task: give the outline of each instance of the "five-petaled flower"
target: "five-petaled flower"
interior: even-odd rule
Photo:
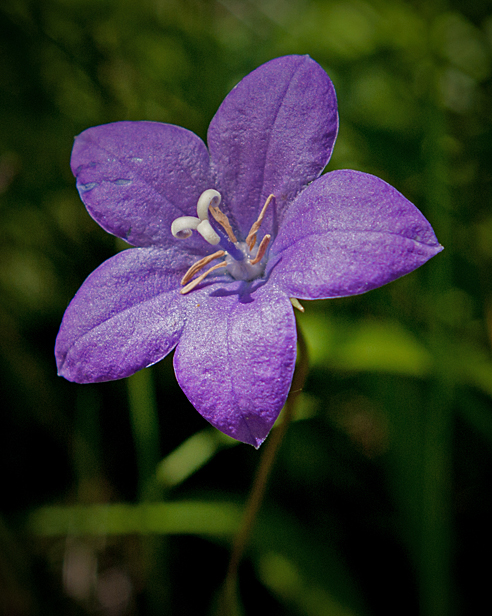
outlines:
[[[338,130],[337,102],[333,85],[324,70],[308,56],[286,56],[268,62],[244,78],[226,97],[209,126],[207,147],[194,133],[173,125],[150,122],[121,122],[90,128],[76,138],[71,161],[79,193],[91,216],[106,230],[133,245],[105,262],[88,277],[66,310],[54,349],[60,376],[79,383],[107,381],[128,376],[160,360],[175,348],[174,364],[177,381],[192,404],[215,427],[234,438],[258,447],[265,439],[287,398],[296,359],[296,329],[291,298],[310,300],[359,294],[383,285],[417,268],[442,249],[424,215],[394,188],[374,176],[351,170],[340,170],[320,175],[330,158]]]

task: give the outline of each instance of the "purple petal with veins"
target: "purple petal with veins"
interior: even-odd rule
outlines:
[[[80,196],[90,214],[104,229],[136,246],[163,246],[174,245],[175,241],[170,232],[171,222],[179,216],[194,213],[198,196],[213,185],[207,149],[203,141],[191,132],[180,127],[152,122],[118,122],[88,129],[76,138],[72,152],[71,167],[76,179]],[[191,243],[203,245],[197,238],[192,238]]]
[[[277,417],[286,399],[292,378],[296,354],[296,333],[294,316],[289,298],[274,286],[266,284],[252,291],[245,282],[236,282],[225,286],[215,284],[196,293],[196,302],[189,304],[186,324],[174,356],[174,364],[178,382],[191,402],[211,424],[234,438],[258,447],[266,437]]]
[[[225,99],[211,122],[208,133],[208,143],[217,180],[217,188],[223,195],[225,212],[236,222],[240,231],[249,230],[269,195],[275,194],[280,218],[298,192],[320,175],[330,158],[338,131],[338,118],[336,96],[333,84],[324,70],[308,56],[288,56],[273,60],[255,70],[241,81]],[[272,225],[268,217],[264,224]]]
[[[285,218],[274,245],[269,262],[272,280],[281,286],[288,295],[303,299],[319,299],[360,294],[383,285],[414,270],[442,250],[431,227],[420,211],[395,189],[377,177],[352,170],[342,170],[328,173],[312,184],[295,200]]]

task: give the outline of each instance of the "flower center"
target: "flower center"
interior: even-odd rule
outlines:
[[[268,247],[271,238],[271,234],[266,234],[256,248],[256,237],[259,230],[269,204],[274,200],[274,196],[270,195],[262,209],[258,218],[252,226],[244,242],[238,241],[227,217],[219,208],[221,197],[220,193],[212,188],[203,192],[197,202],[197,217],[189,216],[180,217],[174,220],[171,226],[171,232],[176,239],[185,239],[191,236],[193,230],[198,231],[207,242],[214,246],[220,246],[221,250],[203,258],[190,267],[181,281],[182,288],[180,293],[184,294],[190,291],[215,270],[224,268],[225,272],[237,280],[250,281],[260,277],[263,273],[266,265]],[[213,261],[223,257],[223,261],[214,265],[194,279],[194,276]],[[214,223],[210,222],[209,213],[213,216]]]

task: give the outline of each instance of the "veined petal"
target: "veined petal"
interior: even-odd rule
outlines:
[[[119,122],[90,128],[76,137],[72,153],[71,168],[77,180],[78,191],[91,216],[107,231],[136,246],[171,245],[176,242],[170,231],[172,220],[183,215],[196,215],[196,203],[201,193],[213,186],[209,165],[209,156],[205,144],[194,133],[174,125],[143,121],[139,122]],[[188,246],[205,246],[205,242],[198,236],[188,239]]]
[[[179,280],[190,263],[190,257],[175,251],[151,248],[125,250],[105,262],[87,278],[66,310],[56,341],[55,352],[59,374],[69,380],[81,383],[107,381],[125,377],[160,360],[172,350],[177,342],[184,323],[185,305],[187,299],[178,293]]]
[[[241,282],[233,282],[226,286],[218,285],[195,292],[195,302],[188,304],[187,322],[174,355],[174,367],[179,384],[190,401],[206,420],[223,432],[236,439],[259,447],[272,427],[286,399],[293,375],[296,353],[296,332],[292,306],[288,298],[273,285],[267,284],[252,291],[253,285]]]
[[[287,56],[270,61],[249,74],[228,94],[210,124],[208,135],[208,145],[217,177],[217,188],[223,195],[222,208],[235,222],[238,231],[246,235],[270,193],[276,196],[278,215],[281,220],[283,210],[303,187],[320,175],[330,158],[338,130],[338,120],[336,96],[332,83],[324,70],[308,56]],[[270,229],[272,212],[268,211],[264,227]]]
[[[442,250],[429,223],[416,207],[394,188],[375,176],[351,170],[342,170],[326,174],[307,187],[291,206],[274,244],[269,264],[271,279],[290,295],[301,299],[317,299],[360,294],[383,285],[415,269]]]

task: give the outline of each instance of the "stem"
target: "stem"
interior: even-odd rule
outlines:
[[[159,458],[159,424],[151,370],[143,369],[127,379],[129,407],[136,453],[139,479],[138,494],[140,500],[154,500],[156,487],[154,478]]]
[[[160,458],[159,437],[159,423],[152,369],[146,368],[134,374],[127,379],[128,399],[138,471],[138,499],[140,503],[160,500],[161,490],[156,481],[156,470]],[[148,588],[145,599],[149,606],[151,613],[159,613],[161,606],[168,603],[170,597],[169,576],[161,573],[169,571],[167,543],[167,539],[165,535],[142,534],[141,539],[141,546],[146,575],[148,580]]]
[[[243,554],[265,494],[268,481],[276,456],[288,426],[294,414],[295,402],[304,385],[308,371],[308,353],[305,339],[299,326],[296,321],[299,354],[293,377],[291,388],[286,403],[282,421],[271,434],[266,444],[248,499],[242,523],[234,543],[225,580],[222,600],[219,611],[222,616],[232,616],[238,614],[237,587],[238,568]]]
[[[421,453],[423,464],[419,549],[419,584],[421,611],[422,616],[446,616],[453,612],[454,589],[452,580],[451,541],[453,532],[451,511],[452,507],[451,480],[452,470],[451,457],[453,430],[452,412],[455,394],[455,385],[451,376],[452,369],[442,343],[448,334],[441,320],[430,314],[428,343],[434,354],[437,370],[427,399],[423,446]],[[431,91],[427,112],[428,116],[426,157],[427,189],[428,201],[426,210],[431,220],[439,221],[439,237],[444,246],[452,246],[451,227],[452,198],[449,181],[449,162],[442,146],[443,140],[447,133],[446,116],[435,101],[435,94]],[[451,259],[437,259],[428,269],[428,286],[425,290],[430,301],[452,288]]]

